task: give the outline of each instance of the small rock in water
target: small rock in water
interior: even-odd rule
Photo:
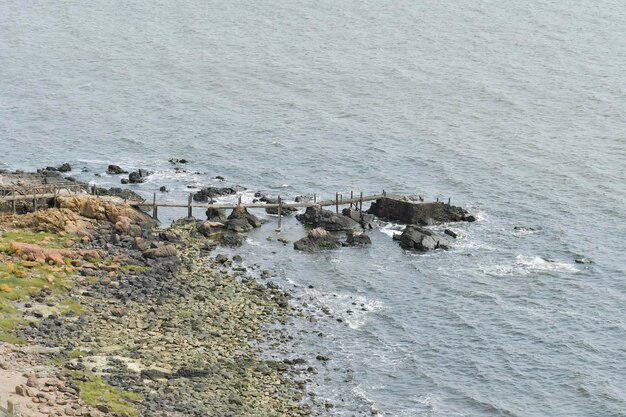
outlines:
[[[446,235],[450,236],[455,239],[458,237],[457,233],[449,229],[445,229],[444,232]]]
[[[161,186],[159,189],[160,192],[169,192],[169,189],[165,186]]]
[[[590,259],[585,257],[583,257],[575,259],[575,262],[579,264],[590,264],[594,262]]]

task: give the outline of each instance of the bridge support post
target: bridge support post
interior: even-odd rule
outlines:
[[[278,196],[278,226],[277,224],[276,232],[280,232],[282,228],[282,200],[280,196]]]
[[[339,195],[337,191],[336,193],[336,200],[335,198],[336,211],[337,215],[339,212]]]
[[[192,193],[190,193],[188,199],[188,217],[192,217]]]

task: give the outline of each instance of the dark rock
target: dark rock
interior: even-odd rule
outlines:
[[[413,225],[407,225],[404,231],[399,238],[401,247],[406,250],[427,251],[437,249],[447,249],[449,245],[447,239],[442,236],[435,235],[432,231]]]
[[[474,215],[469,215],[464,218],[465,221],[470,222],[475,222],[477,220]]]
[[[590,259],[585,257],[575,258],[575,262],[579,264],[590,264],[594,262]]]
[[[208,221],[216,222],[225,223],[227,219],[226,213],[224,209],[208,208],[205,213]]]
[[[223,264],[227,262],[228,261],[228,257],[227,256],[222,254],[217,254],[215,258],[215,262]]]
[[[129,174],[129,182],[132,183],[143,183],[146,179],[148,176],[152,174],[150,171],[139,169],[138,171],[134,171]]]
[[[123,169],[119,166],[115,165],[109,165],[107,170],[107,174],[112,175],[116,175],[125,174],[129,172]]]
[[[535,231],[535,229],[534,228],[519,226],[515,226],[514,229],[515,231],[530,232]]]
[[[331,231],[338,231],[361,230],[361,227],[359,223],[350,218],[321,208],[321,206],[315,205],[317,206],[308,207],[304,214],[297,215],[296,218],[301,222],[309,226],[316,228],[322,227],[321,228]]]
[[[384,198],[374,201],[366,212],[380,218],[411,224],[427,225],[434,223],[441,223],[461,221],[476,221],[472,216],[468,216],[466,212],[460,207],[454,206],[441,202],[422,203],[392,198]]]
[[[197,192],[193,194],[194,201],[203,202],[207,202],[210,198],[235,194],[240,191],[244,191],[246,189],[237,185],[232,187],[221,187],[223,188],[215,187],[208,187],[204,188]]]
[[[145,199],[135,192],[126,188],[114,187],[108,189],[99,187],[95,187],[95,192],[100,196],[112,196],[119,197],[126,200],[141,201],[145,201]]]
[[[458,234],[450,229],[445,229],[444,232],[447,235],[455,239],[458,237]]]
[[[335,249],[339,248],[342,246],[339,240],[323,228],[315,228],[307,236],[299,240],[294,243],[294,249],[309,252],[317,252],[322,250]]]
[[[234,233],[230,232],[232,233],[222,233],[222,234],[219,239],[219,244],[223,245],[224,246],[241,246],[245,240],[245,235],[243,235],[238,233]]]
[[[123,178],[119,181],[123,184],[129,184],[129,179],[125,178]]]
[[[365,229],[371,229],[372,227],[371,223],[374,221],[374,216],[370,214],[365,213],[359,210],[348,208],[342,210],[342,214],[347,217],[348,217],[357,222]]]
[[[188,162],[186,159],[182,159],[173,158],[169,159],[169,162],[173,164],[184,164]]]
[[[171,375],[168,373],[160,370],[154,369],[143,369],[140,374],[141,378],[146,379],[154,380],[163,379],[168,379]]]
[[[260,201],[266,202],[268,204],[278,204],[278,198],[264,196],[260,198]],[[282,210],[282,214],[285,215],[290,215],[295,212],[297,212],[297,208],[293,207],[284,207],[283,205]],[[278,208],[276,207],[274,208],[266,208],[265,211],[269,214],[277,215],[278,213]],[[284,200],[283,203],[284,205]]]
[[[58,167],[57,170],[64,173],[66,172],[70,172],[72,169],[71,165],[68,163],[64,163]]]
[[[365,232],[359,231],[348,231],[347,234],[346,246],[363,246],[371,244],[371,240],[369,236]]]
[[[249,212],[243,207],[238,206],[234,208],[232,212],[228,217],[227,221],[225,225],[227,229],[232,230],[236,232],[246,232],[254,228],[262,226],[262,221],[258,218]]]
[[[165,186],[161,186],[159,189],[160,192],[169,192],[169,189]]]
[[[205,378],[212,374],[209,369],[187,368],[180,368],[171,376],[174,378]]]

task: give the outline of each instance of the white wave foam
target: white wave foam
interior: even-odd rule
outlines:
[[[379,230],[383,233],[390,237],[392,237],[397,233],[401,233],[404,229],[405,226],[400,224],[394,223],[384,223],[380,229]]]
[[[545,259],[538,256],[530,256],[518,255],[516,259],[517,259],[517,266],[518,265],[525,269],[533,271],[546,271],[569,272],[579,272],[579,270],[572,264],[562,262],[550,261]]]

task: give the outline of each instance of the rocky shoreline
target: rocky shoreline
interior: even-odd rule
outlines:
[[[195,222],[180,221],[167,230],[160,230],[152,219],[122,203],[104,198],[59,197],[59,208],[2,218],[0,241],[1,272],[0,283],[0,348],[20,361],[5,361],[0,366],[25,375],[27,381],[9,389],[26,401],[22,410],[24,415],[215,416],[307,416],[312,411],[303,398],[308,373],[314,371],[303,357],[278,362],[263,359],[261,346],[286,340],[288,336],[271,323],[287,323],[293,316],[288,294],[271,284],[264,285],[253,279],[244,268],[236,267],[237,260],[210,254],[217,244],[197,231]]]

